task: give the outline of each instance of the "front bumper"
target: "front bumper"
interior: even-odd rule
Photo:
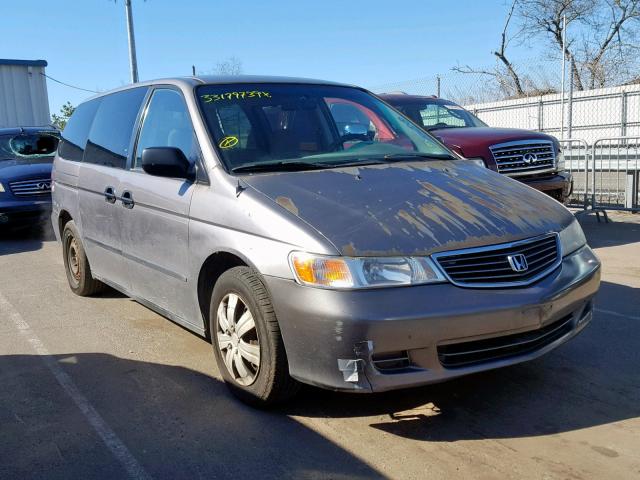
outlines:
[[[36,225],[41,222],[46,220],[49,216],[51,211],[51,201],[50,200],[22,201],[16,201],[12,200],[4,201],[0,201],[0,228],[5,227]]]
[[[564,171],[553,174],[536,177],[529,177],[525,176],[521,177],[511,177],[522,182],[529,186],[552,196],[564,204],[573,191],[573,180],[572,175],[568,172]]]
[[[302,286],[292,281],[273,277],[264,277],[271,294],[286,348],[291,376],[303,382],[337,390],[362,391],[381,391],[433,383],[476,372],[509,365],[536,358],[570,339],[586,326],[591,318],[592,302],[600,284],[600,263],[590,248],[586,246],[564,258],[561,267],[535,284],[525,288],[493,289],[471,289],[445,284],[357,291],[335,291]],[[445,368],[438,357],[438,347],[534,331],[562,320],[567,319],[567,329],[550,343],[524,353],[453,368]],[[407,351],[411,366],[392,371],[381,371],[372,361],[391,352]]]

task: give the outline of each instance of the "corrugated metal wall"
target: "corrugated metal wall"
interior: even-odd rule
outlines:
[[[46,80],[43,66],[10,65],[0,64],[0,128],[22,126],[42,126],[50,124],[50,116]]]
[[[640,85],[628,85],[594,90],[574,92],[571,114],[569,111],[568,94],[565,94],[565,138],[583,139],[591,144],[598,138],[622,136],[640,136]],[[492,127],[509,127],[543,131],[560,138],[562,121],[561,95],[553,94],[539,97],[535,97],[464,106]]]

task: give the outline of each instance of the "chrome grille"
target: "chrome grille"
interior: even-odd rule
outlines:
[[[511,243],[439,253],[432,256],[452,283],[459,286],[482,288],[496,288],[522,286],[528,285],[542,278],[558,267],[562,260],[559,247],[558,235],[554,233]],[[522,254],[525,259],[526,268],[521,271],[516,271],[516,266],[512,260]]]
[[[516,176],[538,173],[555,169],[555,150],[552,142],[544,140],[529,140],[523,141],[511,142],[493,145],[490,149],[497,165],[498,172]]]
[[[45,195],[51,193],[51,184],[52,182],[50,178],[44,178],[42,179],[36,179],[21,181],[10,182],[9,186],[12,192],[16,196],[24,196]]]

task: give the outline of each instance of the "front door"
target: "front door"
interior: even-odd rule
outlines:
[[[182,179],[158,177],[146,174],[141,167],[141,157],[144,149],[150,147],[178,147],[194,165],[198,161],[199,149],[185,101],[180,91],[169,88],[157,88],[151,95],[139,135],[132,168],[124,173],[120,188],[122,196],[129,198],[129,205],[122,210],[123,220],[123,254],[130,276],[133,294],[143,300],[148,301],[172,314],[180,320],[192,323],[198,307],[193,295],[195,287],[191,284],[198,279],[189,278],[189,211],[195,183]]]

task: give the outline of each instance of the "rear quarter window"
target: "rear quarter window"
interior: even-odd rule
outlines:
[[[82,161],[89,133],[91,127],[97,110],[100,104],[101,98],[98,98],[79,105],[70,118],[62,134],[62,139],[59,148],[59,153],[60,157],[66,160],[77,161]]]
[[[128,155],[134,126],[143,100],[148,88],[135,88],[108,95],[103,97],[92,124],[84,157],[84,162],[124,169]]]

